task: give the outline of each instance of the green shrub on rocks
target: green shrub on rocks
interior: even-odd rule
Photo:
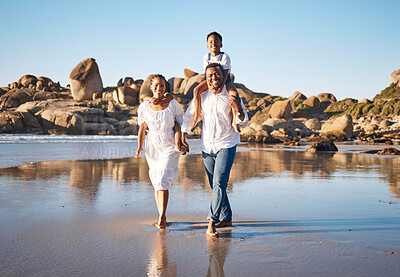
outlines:
[[[400,99],[400,87],[393,83],[391,83],[388,87],[381,91],[380,94],[376,95],[373,99],[374,102],[389,99]]]

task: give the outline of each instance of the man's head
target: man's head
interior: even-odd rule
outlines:
[[[215,32],[212,32],[207,35],[207,47],[213,55],[219,55],[220,53],[220,49],[223,45],[222,44],[222,37],[219,33]]]
[[[224,83],[223,84],[224,76],[222,66],[218,63],[211,63],[209,64],[208,64],[205,71],[208,88],[213,92],[219,93],[219,89],[223,87]]]

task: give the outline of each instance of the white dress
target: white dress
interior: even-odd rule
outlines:
[[[178,165],[180,154],[180,152],[175,149],[174,128],[175,121],[182,125],[183,119],[183,111],[179,103],[174,99],[169,102],[168,108],[160,111],[156,111],[151,108],[150,102],[146,101],[141,104],[138,109],[138,122],[140,126],[144,122],[146,122],[148,126],[148,132],[145,141],[145,154],[149,169],[149,176],[152,184],[155,190],[168,190],[171,184],[177,180],[178,174]]]

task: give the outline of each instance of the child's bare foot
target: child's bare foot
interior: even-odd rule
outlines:
[[[240,133],[240,129],[238,125],[237,126],[236,122],[232,122],[232,127],[234,128],[236,132]]]
[[[211,220],[209,220],[208,229],[207,227],[206,235],[211,236],[209,237],[217,238],[219,237],[219,233],[216,231],[215,222]]]
[[[191,126],[192,131],[196,126],[198,123],[199,122],[201,121],[201,116],[199,115],[195,115],[194,118],[193,122]]]

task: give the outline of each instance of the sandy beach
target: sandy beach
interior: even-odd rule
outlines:
[[[180,158],[178,183],[172,186],[167,214],[169,225],[166,231],[160,231],[152,226],[157,216],[153,190],[148,178],[145,158],[128,158],[39,161],[0,169],[0,249],[0,276],[271,276],[397,276],[400,269],[400,158],[363,154],[359,151],[363,146],[342,144],[337,153],[312,154],[304,152],[304,147],[296,148],[245,145],[237,154],[228,189],[234,216],[233,227],[219,229],[221,236],[218,240],[205,237],[207,208],[209,203],[210,192],[204,171],[201,156],[194,153]]]

